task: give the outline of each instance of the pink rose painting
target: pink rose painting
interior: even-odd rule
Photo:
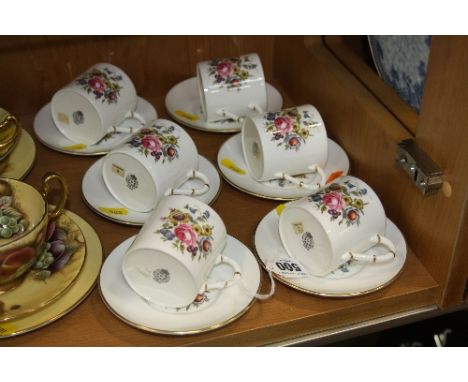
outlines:
[[[234,65],[230,62],[220,62],[216,67],[216,74],[222,78],[225,79],[227,78],[233,73],[234,69]]]
[[[344,207],[344,202],[343,198],[341,194],[337,192],[331,192],[323,196],[322,200],[325,205],[330,209],[334,210],[338,212],[342,210]]]
[[[293,128],[293,122],[290,117],[284,116],[286,117],[277,117],[274,122],[275,127],[277,131],[283,134],[289,133]]]
[[[352,225],[359,225],[361,217],[364,213],[364,209],[366,204],[365,199],[367,192],[367,188],[361,188],[347,179],[343,184],[333,183],[324,189],[317,192],[308,197],[308,201],[314,203],[317,209],[319,209],[321,213],[327,212],[330,216],[331,221],[338,221],[338,225],[345,223],[348,227]]]
[[[171,162],[179,157],[179,136],[174,135],[175,127],[171,125],[169,126],[165,126],[154,124],[149,128],[145,128],[136,133],[127,144],[131,147],[137,150],[146,157],[152,157],[157,162],[161,161],[162,163]]]
[[[176,237],[183,243],[188,246],[194,246],[196,243],[198,238],[197,235],[191,226],[187,224],[181,224],[175,228],[174,232]]]
[[[103,81],[98,77],[94,77],[87,81],[90,88],[97,92],[103,92],[105,88],[105,85]]]
[[[303,145],[307,143],[308,138],[313,135],[313,128],[319,125],[313,120],[308,110],[298,110],[296,107],[291,109],[287,109],[277,112],[269,112],[264,115],[264,126],[267,132],[272,134],[271,141],[275,143],[277,147],[282,147],[286,150],[292,150],[299,151]]]
[[[146,148],[151,152],[160,151],[162,146],[161,142],[156,136],[152,135],[145,135],[141,140],[141,142],[142,146]]]
[[[252,62],[249,56],[243,56],[239,57],[235,57],[211,60],[208,64],[208,75],[214,77],[214,82],[212,83],[223,87],[225,86],[229,89],[233,88],[239,91],[241,90],[243,82],[251,77],[252,77],[252,70],[256,68],[258,65]]]
[[[117,103],[122,87],[120,83],[123,79],[122,75],[115,72],[105,66],[102,70],[95,68],[91,71],[85,73],[75,81],[88,93],[93,93],[96,100],[100,99],[102,103],[106,102],[109,104]]]
[[[182,254],[189,253],[192,259],[206,258],[212,252],[213,232],[213,226],[209,224],[210,214],[208,210],[203,211],[197,208],[192,207],[187,204],[182,209],[174,208],[170,208],[168,216],[161,217],[162,225],[155,233],[160,234],[159,239],[165,242],[170,241],[175,248]]]

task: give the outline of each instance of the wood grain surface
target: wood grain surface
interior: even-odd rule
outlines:
[[[353,77],[345,69],[335,70],[339,62],[327,51],[314,58],[314,65],[304,59],[305,50],[302,38],[242,37],[171,37],[45,38],[34,37],[0,42],[0,84],[3,90],[14,85],[13,77],[19,81],[17,94],[0,92],[0,105],[20,116],[24,126],[31,134],[33,117],[58,87],[97,60],[108,59],[128,72],[135,81],[139,94],[155,105],[160,116],[167,116],[164,107],[164,96],[172,85],[194,74],[193,65],[198,60],[224,53],[258,51],[265,63],[267,78],[282,92],[286,107],[307,102],[316,104],[330,129],[330,135],[350,153],[352,173],[363,177],[381,195],[390,218],[398,225],[403,224],[406,218],[398,208],[402,196],[396,197],[404,186],[411,192],[410,184],[402,175],[399,184],[389,184],[388,179],[401,177],[397,169],[380,163],[394,154],[393,143],[408,136],[407,132],[387,109],[379,104],[368,91],[355,85]],[[434,279],[437,272],[426,270],[426,260],[411,243],[418,243],[403,230],[410,244],[407,263],[398,279],[388,287],[369,295],[347,299],[334,299],[311,296],[279,284],[273,299],[255,303],[245,315],[225,327],[209,333],[180,337],[149,334],[133,328],[120,321],[104,306],[97,289],[79,306],[69,314],[48,326],[34,332],[0,341],[0,346],[150,346],[208,345],[227,346],[262,345],[363,321],[436,303],[440,288]],[[81,197],[81,182],[83,175],[96,158],[76,157],[55,152],[37,143],[37,163],[25,181],[38,187],[43,173],[50,170],[61,172],[68,180],[70,187],[69,209],[87,220],[101,237],[106,257],[121,241],[137,233],[138,229],[111,222],[98,216],[86,207]],[[253,249],[253,237],[258,221],[278,203],[244,194],[223,181],[221,192],[213,207],[225,221],[228,232]],[[196,143],[200,153],[215,164],[218,148],[230,135],[208,133],[187,129]],[[299,81],[294,77],[303,74],[303,70],[323,70],[323,74]],[[288,58],[280,54],[286,49],[295,54]],[[263,271],[263,290],[270,287]],[[356,92],[355,97],[349,97],[348,85]],[[341,84],[342,94],[333,94],[338,88],[336,82]],[[30,65],[19,62],[26,59]],[[7,67],[11,74],[4,74]]]

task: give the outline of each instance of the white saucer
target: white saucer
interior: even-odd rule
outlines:
[[[129,209],[123,205],[112,196],[108,190],[103,180],[101,169],[102,169],[103,157],[94,163],[87,171],[84,176],[82,182],[82,193],[85,201],[90,208],[103,217],[112,221],[128,225],[139,226],[143,225],[151,212],[139,212]],[[203,156],[199,156],[199,171],[206,175],[210,182],[210,188],[208,192],[202,195],[195,196],[195,198],[207,204],[214,202],[218,195],[220,190],[221,183],[219,174],[214,165]],[[202,184],[200,180],[196,179],[190,179],[184,184],[190,188],[199,188]]]
[[[252,195],[269,199],[280,200],[292,200],[312,194],[310,190],[299,188],[288,181],[282,180],[274,180],[262,182],[257,181],[250,176],[243,155],[241,143],[241,135],[240,133],[228,139],[221,147],[218,152],[217,163],[222,175],[226,181],[236,188],[244,192]],[[336,143],[328,138],[328,160],[324,170],[327,179],[327,183],[340,176],[346,175],[349,170],[349,160],[344,150]],[[314,182],[313,179],[318,175],[314,174],[304,174],[303,178],[307,182]]]
[[[202,113],[199,95],[197,87],[197,78],[193,77],[179,83],[170,89],[166,96],[165,102],[166,108],[171,117],[178,122],[184,125],[195,129],[212,132],[230,133],[240,131],[242,126],[242,121],[225,120],[214,122],[206,122]],[[281,94],[271,84],[266,84],[267,96],[267,111],[277,111],[281,110],[283,102]]]
[[[204,309],[195,309],[187,314],[183,312],[164,312],[153,308],[130,288],[122,275],[121,266],[123,255],[135,238],[135,236],[126,240],[113,250],[106,259],[100,274],[100,290],[102,299],[111,312],[123,321],[132,326],[145,331],[162,334],[179,335],[193,334],[210,331],[224,326],[238,318],[248,310],[255,300],[252,296],[260,290],[261,272],[255,257],[247,247],[235,238],[228,236],[227,244],[223,252],[224,256],[230,257],[238,263],[242,270],[242,279],[232,287],[220,291],[218,298]],[[214,268],[211,275],[217,279],[229,278],[232,274],[232,270],[225,264]]]
[[[324,277],[311,276],[304,278],[286,278],[273,273],[276,279],[288,286],[306,293],[328,297],[349,297],[371,293],[388,285],[398,277],[405,263],[407,251],[405,240],[402,234],[392,221],[387,219],[385,236],[389,238],[396,246],[396,256],[394,260],[388,263],[372,264],[363,264],[355,261],[343,266]],[[263,267],[270,261],[280,258],[289,258],[283,247],[278,230],[279,217],[276,208],[265,216],[258,225],[255,235],[255,246],[258,259]],[[385,248],[376,246],[368,251],[378,255],[387,253]]]
[[[37,114],[34,120],[34,132],[39,141],[46,146],[56,151],[72,155],[89,156],[94,156],[103,155],[121,144],[129,138],[131,133],[119,131],[121,128],[127,130],[132,127],[134,128],[133,132],[136,132],[141,127],[140,123],[133,120],[124,121],[119,127],[115,133],[111,133],[96,144],[91,145],[87,145],[75,142],[68,139],[58,130],[51,116],[51,108],[50,103],[42,108]],[[142,116],[146,122],[157,118],[157,114],[155,108],[147,101],[140,97],[138,97],[136,112]]]

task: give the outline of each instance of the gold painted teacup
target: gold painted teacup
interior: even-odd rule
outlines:
[[[49,172],[44,175],[40,192],[33,187],[21,181],[5,178],[0,178],[0,287],[15,281],[27,271],[36,261],[45,240],[48,222],[57,218],[63,211],[68,194],[68,187],[63,177],[57,173]],[[49,212],[47,199],[50,191],[50,183],[55,180],[59,182],[60,188],[60,200],[53,210]]]
[[[17,118],[12,115],[7,111],[0,107],[0,161],[7,157],[9,153],[13,150],[18,140],[19,136],[21,132],[21,128],[20,123]]]

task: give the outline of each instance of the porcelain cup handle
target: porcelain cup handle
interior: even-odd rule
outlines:
[[[370,239],[370,242],[376,245],[378,244],[382,245],[388,249],[388,252],[384,255],[380,255],[361,253],[357,253],[349,251],[341,256],[343,262],[351,260],[355,260],[363,262],[372,263],[383,263],[388,262],[392,260],[396,257],[396,249],[393,243],[387,238],[381,235],[377,234]]]
[[[143,117],[143,116],[136,112],[131,110],[126,113],[126,114],[123,120],[117,124],[110,127],[109,128],[107,132],[109,133],[114,132],[118,132],[116,131],[127,133],[133,133],[141,127],[146,124],[147,121]],[[141,125],[136,128],[134,126],[130,126],[124,129],[125,128],[119,127],[126,121],[130,119],[134,119],[137,120],[140,124]]]
[[[210,187],[210,183],[208,177],[202,173],[196,170],[189,170],[186,175],[182,181],[177,188],[171,188],[166,191],[164,195],[166,196],[173,195],[178,195],[195,196],[204,194],[209,191]],[[193,188],[181,188],[180,186],[188,180],[194,178],[199,179],[203,182],[203,186],[197,189]]]
[[[274,174],[277,178],[284,179],[302,188],[307,189],[311,191],[315,191],[325,186],[326,177],[322,168],[316,164],[307,167],[309,171],[317,173],[320,177],[320,181],[316,183],[310,184],[293,177],[293,176],[289,175],[284,172],[278,172]]]
[[[222,255],[219,255],[214,265],[215,266],[221,264],[226,264],[230,266],[234,271],[234,275],[230,280],[205,282],[203,285],[201,290],[205,292],[210,290],[223,289],[227,288],[235,284],[240,280],[241,276],[241,270],[238,264],[232,259]]]
[[[216,111],[216,114],[222,117],[228,117],[236,121],[240,121],[244,118],[243,116],[239,116],[223,108]],[[252,103],[248,105],[249,109],[258,113],[259,114],[263,114],[263,110],[259,105]]]

